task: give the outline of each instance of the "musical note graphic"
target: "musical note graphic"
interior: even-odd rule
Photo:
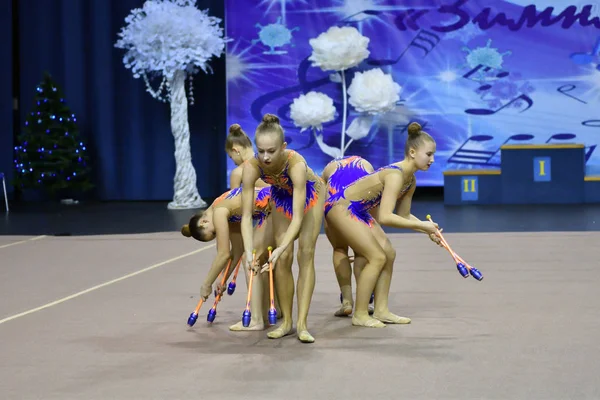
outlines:
[[[582,125],[589,127],[595,127],[600,128],[600,120],[587,120],[582,122]]]
[[[559,133],[551,136],[546,142],[546,143],[550,143],[554,140],[558,141],[562,143],[563,143],[568,140],[571,140],[571,143],[576,143],[572,140],[576,138],[576,135],[571,133]],[[593,145],[589,146],[585,146],[585,161],[587,162],[591,156],[597,146],[598,145]]]
[[[421,28],[417,25],[417,20],[429,12],[429,10],[420,10],[410,9],[405,12],[400,12],[394,20],[396,27],[401,31],[405,31],[408,29],[404,23],[405,21],[405,17],[410,17],[406,21],[408,26],[411,30],[416,31]]]
[[[528,96],[522,93],[521,95],[511,100],[495,110],[482,108],[480,109],[466,109],[465,112],[469,114],[476,115],[491,115],[495,114],[503,109],[512,105],[515,103],[515,106],[520,105],[520,100],[524,101],[528,104],[526,108],[520,111],[521,113],[531,108],[533,104],[533,100]]]
[[[573,53],[569,56],[574,63],[578,65],[586,65],[591,64],[597,62],[596,69],[600,71],[600,36],[596,42],[591,52],[585,53],[577,52],[579,53]]]
[[[572,95],[567,93],[575,89],[577,87],[576,86],[571,84],[567,84],[567,85],[560,86],[557,90],[559,92],[580,102],[584,104],[588,103]]]
[[[468,138],[449,158],[447,162],[449,163],[453,163],[469,165],[483,165],[487,164],[496,151],[482,150],[482,143],[495,139],[493,136],[485,135],[476,135]]]
[[[420,30],[417,34],[411,41],[408,45],[402,52],[395,60],[387,59],[389,60],[383,59],[379,60],[371,59],[366,60],[367,64],[375,66],[380,66],[393,65],[399,62],[401,58],[405,55],[408,50],[413,47],[423,50],[425,54],[422,56],[425,57],[438,45],[441,40],[439,36],[431,32],[424,30]]]
[[[506,139],[505,142],[490,149],[491,148],[486,149],[484,143],[494,139],[494,137],[489,135],[477,135],[469,137],[455,152],[452,156],[450,156],[447,162],[465,165],[476,165],[501,166],[500,161],[492,161],[493,158],[500,153],[501,146],[510,142],[511,141],[522,142],[532,140],[535,136],[528,134],[515,134]]]
[[[494,81],[508,76],[510,72],[504,71],[498,72],[494,77],[486,76],[490,71],[496,70],[494,68],[480,64],[479,64],[463,75],[463,78],[475,81],[476,82],[481,83],[481,81]],[[485,84],[477,90],[486,90],[492,87],[490,85]],[[478,76],[476,80],[470,77],[474,75]],[[487,86],[487,89],[483,88]]]
[[[365,9],[367,10],[362,10],[355,13],[346,17],[337,23],[337,25],[349,25],[351,26],[356,25],[360,22],[372,16],[377,17],[385,12],[384,11]],[[367,15],[361,19],[355,18],[362,15],[363,15]]]

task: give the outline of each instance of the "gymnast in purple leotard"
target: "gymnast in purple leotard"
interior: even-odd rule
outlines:
[[[411,201],[416,185],[414,174],[418,170],[427,171],[433,162],[436,148],[435,141],[430,135],[423,131],[418,123],[411,123],[408,128],[408,137],[405,147],[405,157],[402,161],[388,165],[355,180],[329,196],[325,205],[325,219],[329,229],[339,245],[352,247],[354,253],[366,259],[366,264],[360,274],[357,284],[355,309],[352,319],[352,325],[371,327],[385,327],[385,323],[407,324],[411,319],[393,314],[389,311],[388,301],[395,251],[380,225],[409,229],[429,234],[432,240],[437,241],[436,231],[437,225],[429,221],[421,221],[410,213]],[[368,305],[373,290],[375,294],[375,306],[373,317],[369,316]]]
[[[354,257],[353,268],[349,255],[349,248],[347,244],[340,242],[339,237],[330,228],[325,220],[325,232],[328,239],[333,248],[333,263],[336,276],[341,293],[341,306],[333,315],[340,317],[349,316],[352,312],[354,303],[352,289],[352,275],[353,269],[356,282],[367,260],[356,253]],[[328,198],[335,198],[335,194],[343,191],[345,187],[356,180],[373,172],[374,170],[371,164],[366,160],[358,156],[349,156],[341,158],[335,159],[328,163],[323,170],[321,177],[327,183],[328,189]],[[325,211],[330,208],[326,200]],[[373,309],[369,305],[369,312],[372,313]]]
[[[266,114],[256,130],[255,141],[257,152],[256,157],[247,161],[244,166],[242,177],[242,233],[247,260],[251,260],[253,247],[253,234],[251,224],[252,202],[252,187],[259,178],[271,186],[271,197],[273,204],[272,219],[276,246],[271,258],[275,272],[275,286],[283,316],[281,325],[267,334],[269,338],[280,338],[290,333],[292,329],[292,315],[294,291],[294,279],[292,272],[294,241],[298,238],[298,250],[297,254],[299,271],[297,288],[298,302],[297,338],[304,343],[312,343],[316,339],[308,332],[307,319],[315,283],[315,274],[314,259],[316,244],[323,220],[323,206],[327,195],[325,183],[307,164],[304,158],[295,151],[287,150],[283,130],[276,115]],[[267,266],[263,266],[262,272],[268,271]]]

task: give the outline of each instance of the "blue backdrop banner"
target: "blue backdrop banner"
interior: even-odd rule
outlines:
[[[408,0],[400,2],[388,0],[226,0],[226,28],[229,39],[227,54],[228,124],[239,123],[251,137],[263,113],[276,113],[284,127],[289,148],[299,151],[318,174],[342,145],[341,132],[348,129],[360,113],[349,103],[345,128],[343,114],[344,103],[341,75],[335,71],[324,71],[309,60],[313,50],[310,41],[334,26],[352,26],[369,39],[367,59],[345,72],[346,87],[350,86],[356,73],[379,68],[401,86],[399,99],[391,111],[366,120],[370,126],[367,136],[354,140],[344,137],[345,154],[362,155],[376,167],[402,160],[408,122],[417,121],[437,140],[436,162],[428,172],[419,174],[419,186],[441,186],[445,169],[499,168],[501,144],[582,143],[586,146],[586,174],[600,174],[600,97],[600,8],[594,1],[514,0]],[[301,130],[290,117],[290,106],[297,97],[312,91],[323,93],[332,98],[337,111],[335,119],[323,124],[323,131]],[[228,173],[235,166],[229,160]]]

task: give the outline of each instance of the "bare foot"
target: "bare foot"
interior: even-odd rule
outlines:
[[[314,337],[306,330],[303,330],[298,332],[298,338],[301,342],[306,343],[314,343],[315,341]]]
[[[267,337],[271,339],[278,339],[290,334],[290,333],[292,329],[292,325],[291,320],[288,324],[286,321],[282,322],[280,326],[275,329],[267,334]]]
[[[353,305],[349,303],[345,303],[341,305],[340,309],[335,312],[333,316],[342,317],[348,316],[352,313],[353,309]]]
[[[411,323],[411,319],[406,317],[399,316],[387,311],[388,312],[381,313],[377,313],[373,314],[373,317],[378,320],[384,323],[393,324],[409,324]]]
[[[355,314],[352,318],[352,325],[357,326],[369,327],[374,328],[382,328],[386,327],[386,325],[380,321],[367,315],[368,316],[358,316]]]
[[[248,327],[244,327],[242,322],[241,321],[229,327],[230,332],[231,331],[257,331],[264,330],[265,326],[264,322],[252,321],[251,321],[249,326]]]

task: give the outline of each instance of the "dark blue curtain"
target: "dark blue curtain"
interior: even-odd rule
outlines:
[[[122,63],[124,51],[114,47],[118,34],[132,8],[142,7],[144,0],[20,0],[19,15],[21,119],[32,109],[35,85],[40,82],[44,71],[49,71],[64,91],[66,101],[78,118],[80,131],[89,144],[94,169],[97,198],[101,200],[171,200],[173,193],[173,179],[175,170],[174,145],[170,129],[170,106],[154,99],[147,93],[143,79],[135,79]],[[200,194],[206,198],[216,197],[226,189],[226,156],[223,149],[226,132],[226,100],[225,55],[211,62],[214,71],[213,75],[197,74],[194,83],[195,106],[189,106],[189,117],[193,163],[196,168]],[[209,8],[209,14],[224,18],[224,1],[200,1],[196,2],[200,9]]]
[[[13,99],[12,76],[12,10],[11,6],[12,0],[0,0],[0,39],[0,76],[0,173],[4,173],[7,175],[8,191],[12,192],[12,186],[9,181],[12,179],[13,147]]]

